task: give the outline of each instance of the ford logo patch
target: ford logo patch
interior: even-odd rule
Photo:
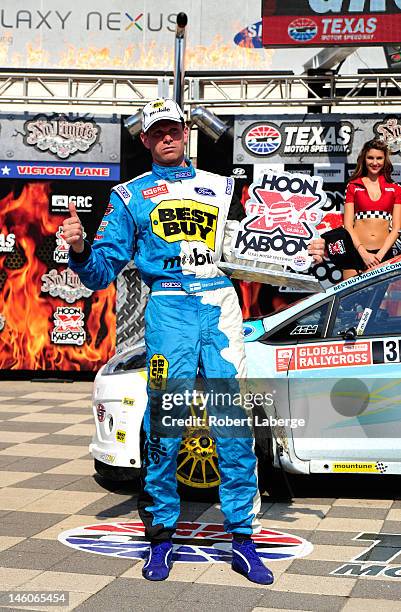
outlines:
[[[204,187],[195,187],[194,189],[196,193],[197,193],[200,195],[214,197],[216,196],[215,192],[211,189]]]
[[[243,333],[245,337],[246,337],[250,335],[255,331],[253,327],[245,325],[243,327]]]

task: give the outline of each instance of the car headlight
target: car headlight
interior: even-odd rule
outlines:
[[[113,356],[106,364],[102,373],[104,375],[109,375],[129,371],[146,369],[146,348],[144,343],[135,346]]]

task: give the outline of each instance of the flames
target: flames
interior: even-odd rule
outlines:
[[[27,43],[25,54],[12,52],[10,42],[0,42],[0,59],[2,64],[16,67],[49,68],[65,68],[94,69],[98,70],[115,68],[125,70],[172,70],[174,65],[174,39],[172,34],[170,46],[164,47],[154,40],[145,45],[140,43],[126,45],[115,51],[108,47],[99,47],[92,45],[85,47],[78,47],[70,44],[61,50],[58,58],[52,57],[49,52],[42,48],[39,39],[33,43]],[[186,70],[218,70],[230,68],[237,70],[246,69],[266,69],[270,67],[273,51],[265,49],[255,49],[250,45],[238,46],[231,42],[225,42],[221,35],[216,35],[209,45],[187,45],[185,59]]]
[[[0,278],[6,278],[0,296],[0,312],[6,323],[0,334],[0,365],[1,369],[30,370],[97,370],[114,353],[116,330],[115,311],[115,289],[113,285],[106,290],[94,293],[90,298],[77,301],[73,306],[80,307],[85,314],[86,341],[82,346],[51,344],[51,332],[54,327],[53,314],[58,306],[69,306],[60,298],[54,298],[41,293],[42,277],[48,270],[48,265],[38,258],[38,251],[49,238],[54,237],[63,217],[48,215],[49,182],[33,182],[25,185],[20,195],[16,198],[11,192],[0,203],[0,225],[2,235],[15,234],[15,246],[12,254],[0,253]],[[10,258],[18,257],[18,269],[11,269]],[[63,267],[54,262],[54,269]]]

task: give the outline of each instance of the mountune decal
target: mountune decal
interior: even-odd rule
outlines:
[[[145,538],[145,529],[143,523],[139,521],[118,521],[120,522],[102,523],[75,528],[65,531],[57,537],[60,542],[77,550],[121,558],[142,559],[148,557],[149,543]],[[188,563],[214,563],[231,561],[231,547],[232,535],[226,533],[222,525],[213,523],[185,522],[179,522],[173,538],[173,561]],[[270,561],[305,557],[312,552],[313,546],[310,542],[294,534],[289,534],[273,529],[263,529],[252,538],[256,544],[258,552],[261,558]]]

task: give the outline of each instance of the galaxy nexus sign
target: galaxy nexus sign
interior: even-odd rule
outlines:
[[[401,25],[401,0],[280,0],[262,0],[262,42],[265,47],[320,46],[348,45],[357,46],[365,46],[399,42],[399,33]]]

